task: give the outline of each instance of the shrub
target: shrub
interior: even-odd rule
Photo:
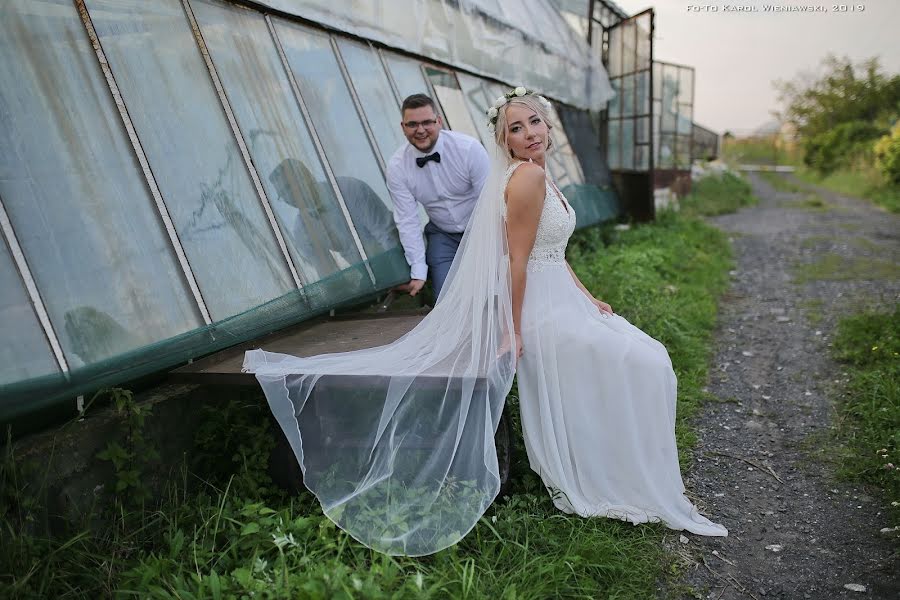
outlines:
[[[877,166],[889,182],[896,185],[900,185],[900,120],[893,127],[890,133],[885,135],[878,140],[874,147],[874,152]]]
[[[838,125],[827,131],[804,141],[804,163],[822,174],[828,174],[843,166],[848,166],[854,156],[861,152],[870,149],[872,140],[876,139],[883,131],[870,122],[860,121],[849,121]]]

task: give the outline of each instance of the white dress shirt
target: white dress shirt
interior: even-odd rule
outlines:
[[[422,152],[409,143],[398,149],[390,159],[387,169],[387,183],[393,202],[394,217],[407,261],[411,268],[411,279],[426,279],[425,248],[417,203],[422,205],[431,222],[438,228],[446,232],[457,233],[464,231],[488,175],[490,160],[481,142],[470,136],[456,131],[441,130],[434,148],[428,152]],[[440,153],[440,163],[430,161],[420,168],[414,159],[434,153]]]

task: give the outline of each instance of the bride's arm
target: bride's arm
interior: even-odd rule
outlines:
[[[614,314],[609,304],[595,298],[586,288],[579,279],[567,261],[565,261],[566,266],[570,274],[577,286],[591,301],[601,312],[605,312],[610,314]]]
[[[545,174],[541,167],[532,163],[524,163],[517,168],[511,177],[506,191],[507,213],[507,234],[509,250],[512,289],[511,294],[514,331],[517,337],[517,346],[521,349],[521,313],[526,284],[528,259],[534,244],[543,206],[545,193]]]

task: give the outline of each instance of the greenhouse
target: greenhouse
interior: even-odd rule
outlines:
[[[423,92],[435,97],[446,126],[486,140],[484,109],[511,85],[528,84],[553,100],[559,128],[548,169],[577,210],[579,228],[624,215],[645,219],[653,217],[654,142],[660,164],[685,152],[682,119],[690,125],[689,98],[652,94],[654,84],[666,91],[667,72],[652,67],[652,10],[632,18],[605,0],[423,0],[409,3],[305,0],[9,0],[0,6],[0,324],[0,423],[41,422],[75,412],[80,395],[172,368],[219,350],[325,313],[376,299],[410,276],[394,224],[384,176],[387,159],[405,140],[399,126],[399,103],[409,94]]]

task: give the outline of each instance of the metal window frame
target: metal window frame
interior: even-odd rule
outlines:
[[[73,0],[94,51],[110,92],[112,99],[118,110],[121,119],[154,201],[158,213],[177,257],[181,270],[206,325],[210,325],[213,321],[179,237],[160,191],[148,160],[143,150],[124,100],[106,57],[84,0]]]
[[[378,56],[384,71],[387,75],[389,83],[394,94],[395,99],[399,107],[401,106],[404,99],[400,97],[399,87],[391,71],[383,48],[378,48],[373,46]]]
[[[288,61],[282,44],[270,14],[263,13],[264,18],[284,69],[298,106],[305,121],[322,167],[332,187],[361,258],[368,273],[373,286],[377,285],[376,279],[369,262],[368,256],[363,246],[357,229],[348,210],[330,163],[327,158],[324,148],[315,126],[307,105]]]
[[[431,63],[421,62],[421,70],[431,93],[431,96],[439,110],[445,125],[449,128],[449,122],[444,111],[441,101],[427,72],[428,68],[445,73],[451,76],[456,84],[456,89],[464,96],[465,94],[457,76],[457,72],[455,70],[442,67]],[[467,107],[465,113],[469,116],[474,131],[478,131],[478,126],[476,122],[469,112]]]
[[[189,0],[181,0],[182,6],[192,31],[195,41],[205,63],[216,93],[228,121],[246,168],[251,178],[261,206],[265,214],[280,250],[297,288],[303,293],[304,285],[288,249],[275,215],[251,157],[242,132],[237,122],[223,85],[218,75],[216,68]]]
[[[67,376],[70,370],[60,342],[54,328],[39,290],[34,279],[5,208],[2,198],[0,196],[0,229],[6,244],[9,249],[14,263],[28,295],[29,300],[41,326],[43,333],[49,344],[57,364],[62,373]]]
[[[618,74],[610,76],[610,81],[620,81],[629,76],[634,83],[632,87],[632,113],[624,117],[624,102],[619,101],[619,116],[610,117],[607,109],[607,123],[621,123],[627,120],[633,123],[633,141],[631,149],[631,168],[623,168],[624,138],[620,129],[618,141],[618,152],[619,162],[616,167],[610,166],[611,171],[626,173],[652,173],[655,167],[654,155],[656,151],[653,142],[653,102],[654,98],[653,73],[653,63],[654,45],[652,41],[655,29],[655,10],[650,8],[618,21],[614,26],[602,29],[602,63],[609,66],[610,50],[610,39],[612,31],[627,21],[633,24],[633,54],[635,58],[635,68],[628,72],[624,72],[625,50],[625,34],[619,35]],[[650,53],[646,67],[637,68],[639,52],[639,35],[641,29],[638,25],[639,19],[649,14]],[[639,112],[637,77],[646,72],[648,78],[649,112]],[[648,118],[648,142],[637,142],[637,126],[638,120]],[[645,146],[648,154],[647,168],[638,168],[638,146]],[[608,135],[605,144],[608,151]],[[610,154],[607,150],[607,162]]]
[[[672,165],[663,167],[668,170],[678,170],[682,171],[689,170],[694,159],[693,128],[690,133],[678,133],[678,117],[683,114],[682,107],[690,107],[691,113],[691,123],[693,124],[694,103],[696,84],[696,70],[693,66],[667,61],[654,61],[654,64],[658,64],[660,69],[660,94],[662,90],[666,67],[674,68],[678,76],[678,92],[675,98],[675,106],[676,110],[674,130],[663,130],[662,123],[662,96],[654,97],[654,101],[659,100],[661,109],[659,117],[660,121],[660,136],[671,136],[673,140],[673,150]],[[691,72],[691,102],[682,102],[680,99],[682,95],[680,87],[681,73],[686,70]],[[678,137],[688,137],[689,139],[686,156],[688,166],[679,168],[675,166],[676,160],[685,153],[679,154]],[[659,149],[654,149],[654,153]]]
[[[369,122],[366,114],[343,57],[337,38],[333,33],[328,35],[335,56],[346,85],[349,91],[353,103],[363,125],[366,136],[372,149],[383,175],[386,180],[387,172],[387,165],[379,147],[373,130]],[[377,50],[368,42],[368,49],[375,52],[377,57]],[[354,40],[347,40],[352,43]],[[382,64],[380,60],[378,64]]]

